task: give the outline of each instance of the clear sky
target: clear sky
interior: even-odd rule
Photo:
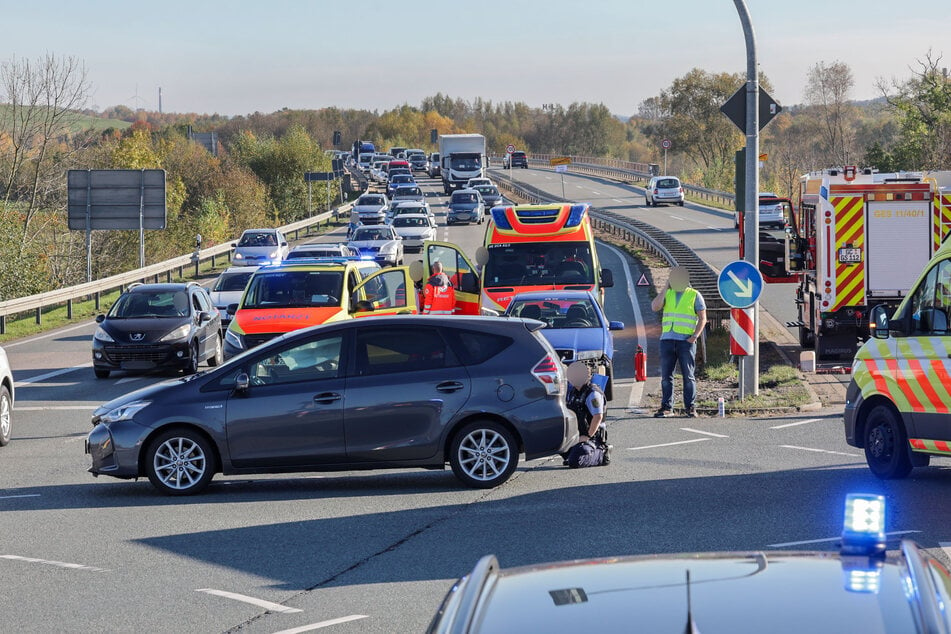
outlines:
[[[157,110],[158,86],[162,86],[164,111],[235,114],[291,108],[352,107],[383,110],[440,92],[469,99],[479,96],[495,101],[520,100],[537,107],[544,103],[603,102],[616,114],[632,115],[640,102],[695,66],[710,71],[744,72],[745,52],[741,28],[732,0],[491,0],[439,2],[428,0],[360,0],[342,3],[325,0],[161,0],[153,2],[20,0],[4,2],[0,60],[53,53],[83,58],[95,91],[90,104],[101,109],[118,104]],[[856,79],[854,99],[877,97],[875,79],[909,76],[909,66],[931,49],[951,63],[951,0],[747,0],[756,30],[760,65],[775,87],[774,98],[787,105],[801,102],[807,69],[819,60],[848,62]]]

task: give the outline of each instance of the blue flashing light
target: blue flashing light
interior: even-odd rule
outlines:
[[[496,206],[491,209],[491,212],[493,221],[498,228],[504,230],[512,230],[513,228],[506,215],[506,211],[512,207],[508,207]]]
[[[844,586],[847,591],[857,593],[874,594],[878,594],[881,584],[881,565],[863,568],[844,568],[845,581]]]
[[[586,211],[587,211],[588,205],[582,204],[576,204],[571,206],[571,209],[568,218],[565,223],[564,227],[569,228],[576,227],[580,225]]]
[[[842,537],[841,554],[846,555],[877,555],[885,552],[886,546],[885,523],[885,496],[873,494],[853,494],[847,494],[845,506],[845,516]]]

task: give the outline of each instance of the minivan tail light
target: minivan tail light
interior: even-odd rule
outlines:
[[[547,355],[536,364],[532,370],[532,375],[541,382],[546,389],[547,394],[551,396],[560,394],[562,385],[559,366],[557,361],[553,359],[551,355]]]

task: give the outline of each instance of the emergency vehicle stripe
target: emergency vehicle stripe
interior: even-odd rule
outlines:
[[[912,375],[916,383],[920,387],[931,404],[934,411],[942,413],[946,413],[949,411],[946,403],[936,392],[932,383],[922,367],[921,362],[917,359],[909,359],[908,362]]]
[[[835,209],[835,287],[835,299],[830,309],[834,311],[846,306],[858,306],[864,303],[865,276],[864,247],[864,196],[841,196],[832,201]],[[857,263],[838,263],[838,250],[847,246],[860,249],[863,258]]]
[[[944,362],[939,359],[931,359],[931,367],[936,379],[935,384],[940,393],[945,409],[942,411],[948,411],[948,404],[951,404],[951,377]]]
[[[936,252],[951,227],[951,195],[940,194],[936,197],[935,201],[939,208],[939,212],[935,214],[934,249]]]
[[[919,439],[909,439],[909,444],[914,450],[929,453],[951,454],[951,446],[949,446],[948,442],[943,440]]]
[[[894,400],[890,392],[887,381],[874,359],[866,359],[865,361],[868,375],[874,380],[875,386],[875,390],[880,394],[884,395],[890,400]]]
[[[906,378],[905,373],[899,366],[897,359],[886,359],[886,364],[893,375],[899,389],[907,399],[910,407],[913,412],[922,412],[923,408],[911,385]]]

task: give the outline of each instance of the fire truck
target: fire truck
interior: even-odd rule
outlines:
[[[776,231],[760,226],[760,269],[767,283],[797,283],[798,321],[786,325],[799,327],[802,348],[815,348],[817,359],[851,359],[863,341],[869,337],[868,312],[875,304],[898,305],[951,228],[951,172],[925,174],[917,172],[884,173],[850,166],[814,172],[801,176],[799,209],[794,211],[791,201],[776,199],[786,205],[786,226]]]

